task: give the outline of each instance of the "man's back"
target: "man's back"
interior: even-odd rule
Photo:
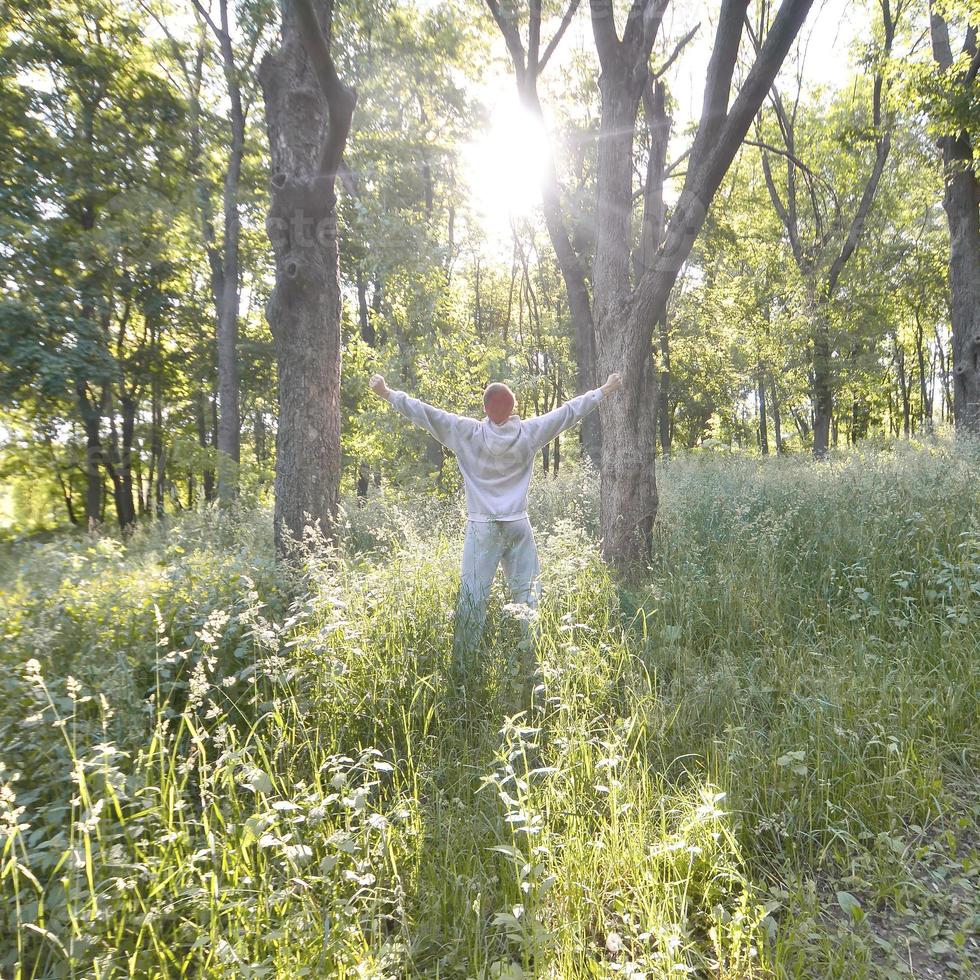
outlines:
[[[396,410],[426,430],[456,455],[464,480],[468,519],[472,521],[505,521],[520,520],[527,517],[527,498],[536,452],[563,431],[579,421],[597,407],[603,396],[603,389],[596,389],[570,400],[559,408],[545,415],[523,420],[516,414],[499,424],[487,417],[479,420],[449,413],[395,390],[390,390],[389,401]]]

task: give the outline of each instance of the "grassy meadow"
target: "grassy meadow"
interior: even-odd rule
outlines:
[[[139,532],[130,542],[67,533],[5,546],[0,560],[0,977],[83,977],[804,978],[974,977],[980,974],[980,670],[980,458],[942,443],[853,451],[821,466],[800,458],[761,461],[707,456],[672,461],[660,471],[661,511],[650,575],[629,585],[615,584],[597,554],[597,480],[573,469],[533,488],[532,515],[545,572],[545,601],[530,649],[501,591],[495,595],[481,658],[462,673],[451,668],[450,648],[462,522],[458,503],[379,496],[347,511],[336,550],[312,545],[289,573],[274,564],[268,510],[190,514]]]

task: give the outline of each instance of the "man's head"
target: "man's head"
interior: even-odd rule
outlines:
[[[501,424],[507,421],[514,409],[515,401],[514,394],[505,383],[495,382],[488,385],[484,393],[484,408],[491,421],[497,424]]]

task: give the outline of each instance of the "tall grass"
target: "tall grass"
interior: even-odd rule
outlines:
[[[462,674],[451,666],[451,621],[460,545],[457,505],[377,497],[347,513],[337,549],[313,548],[288,575],[273,562],[267,512],[192,515],[126,543],[64,536],[6,558],[0,693],[0,975],[15,977],[772,977],[973,976],[980,968],[978,928],[980,512],[977,462],[941,445],[851,454],[823,467],[799,460],[680,459],[665,466],[655,556],[648,576],[626,587],[611,580],[595,545],[597,481],[581,472],[537,485],[532,509],[546,577],[545,601],[531,645],[496,593],[481,654]]]

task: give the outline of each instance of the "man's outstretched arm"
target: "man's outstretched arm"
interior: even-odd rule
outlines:
[[[598,407],[599,403],[605,398],[618,391],[622,384],[621,377],[617,372],[610,375],[606,383],[598,388],[571,399],[558,408],[542,416],[527,420],[525,425],[529,432],[531,440],[536,449],[544,446],[562,432],[576,424]]]
[[[386,400],[401,414],[425,430],[447,448],[454,450],[456,442],[463,428],[474,420],[445,411],[408,395],[404,391],[389,389],[383,376],[376,374],[370,379],[370,387],[378,396]]]

